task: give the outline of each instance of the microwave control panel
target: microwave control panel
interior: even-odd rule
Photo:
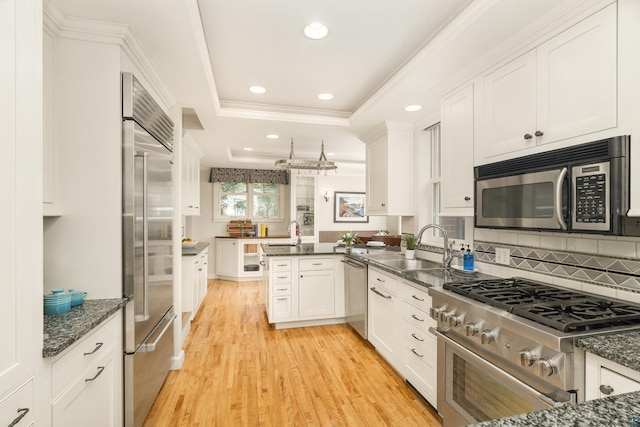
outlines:
[[[598,163],[573,167],[572,171],[573,187],[573,229],[596,230],[609,230],[609,163]]]

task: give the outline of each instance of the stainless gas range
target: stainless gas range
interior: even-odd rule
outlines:
[[[432,297],[431,317],[438,322],[437,329],[431,330],[438,338],[438,409],[443,418],[445,427],[458,426],[553,407],[584,400],[584,353],[573,345],[576,337],[640,327],[640,307],[616,300],[519,278],[447,283],[441,288],[430,288],[429,293]]]

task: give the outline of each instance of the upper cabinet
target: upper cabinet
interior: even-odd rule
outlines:
[[[299,221],[300,227],[300,234],[301,240],[305,243],[311,243],[318,242],[319,237],[317,223],[315,219],[315,214],[317,206],[317,180],[315,175],[300,175],[292,172],[290,185],[291,189],[291,219]],[[291,236],[295,237],[296,233],[292,225]]]
[[[55,125],[55,70],[54,63],[56,45],[55,40],[45,29],[43,36],[43,216],[56,216],[61,214],[59,195],[57,188],[58,181],[56,164],[57,156],[55,148]]]
[[[189,216],[200,215],[200,182],[199,178],[200,170],[200,159],[203,154],[201,150],[191,136],[188,133],[183,136],[182,153],[182,203],[183,215]]]
[[[474,85],[470,84],[448,96],[442,102],[441,135],[441,184],[442,188],[441,197],[441,215],[472,216],[474,203],[473,182],[474,118]]]
[[[411,124],[392,122],[386,122],[386,131],[381,135],[367,142],[366,153],[366,215],[414,215],[414,128]]]
[[[537,145],[551,143],[617,126],[617,48],[616,5],[612,4],[527,53],[485,76],[484,81],[484,145],[477,162]]]

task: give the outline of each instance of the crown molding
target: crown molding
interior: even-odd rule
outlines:
[[[221,117],[250,119],[280,121],[298,123],[314,124],[336,126],[347,127],[350,125],[348,118],[334,117],[324,115],[312,114],[314,110],[298,109],[282,109],[286,111],[271,111],[261,110],[259,105],[230,102],[224,102],[225,107],[220,107],[218,114]],[[233,107],[226,107],[228,105]]]

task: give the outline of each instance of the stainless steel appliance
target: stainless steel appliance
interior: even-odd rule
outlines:
[[[630,137],[620,136],[595,142],[475,167],[475,227],[528,229],[621,235],[638,235],[640,228],[635,221],[626,217],[629,207],[629,163]]]
[[[366,340],[368,336],[367,325],[367,312],[368,302],[367,279],[368,271],[367,264],[360,262],[350,258],[345,258],[343,262],[345,266],[345,316],[348,323]]]
[[[173,123],[131,73],[122,73],[123,141],[122,149],[123,187],[123,294],[128,300],[125,310],[124,323],[124,396],[125,426],[141,426],[168,373],[173,353],[173,322],[176,316],[173,310],[173,229],[172,153]]]
[[[640,328],[640,307],[625,302],[518,278],[446,283],[442,288],[428,288],[432,299],[431,317],[438,321],[437,328],[432,330],[438,339],[438,410],[443,418],[445,427],[458,426],[544,409],[584,400],[584,353],[573,345],[576,337],[620,330]]]

